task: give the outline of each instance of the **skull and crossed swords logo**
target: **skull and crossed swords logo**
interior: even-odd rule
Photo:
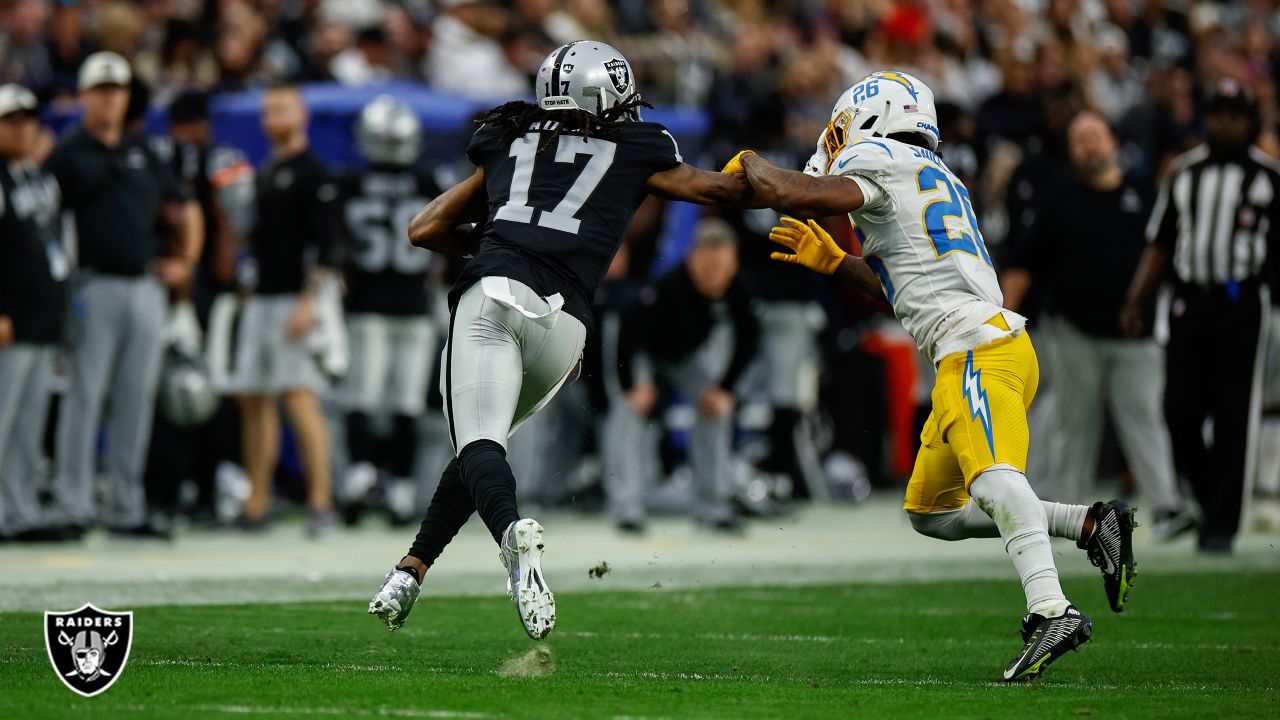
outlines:
[[[45,637],[48,654],[55,671],[68,688],[85,697],[91,697],[105,691],[117,680],[127,661],[131,646],[132,628],[132,612],[112,612],[100,610],[89,603],[73,612],[45,612]]]
[[[618,58],[614,58],[604,64],[604,65],[617,92],[621,93],[625,92],[630,85],[631,81],[629,67],[625,60]]]

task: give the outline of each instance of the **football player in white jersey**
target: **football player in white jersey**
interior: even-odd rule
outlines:
[[[1029,611],[1023,620],[1023,648],[1002,673],[1007,682],[1037,677],[1055,659],[1090,639],[1093,625],[1062,593],[1048,537],[1073,539],[1101,569],[1112,610],[1122,611],[1136,570],[1132,552],[1133,509],[1119,501],[1084,506],[1041,502],[1025,478],[1028,439],[1026,413],[1038,385],[1038,363],[1022,317],[1005,309],[993,264],[985,247],[967,189],[936,153],[939,137],[932,91],[915,77],[899,72],[876,72],[849,88],[839,99],[804,173],[778,168],[747,149],[734,158],[724,170],[746,173],[759,201],[787,214],[808,218],[848,215],[862,244],[863,257],[846,254],[817,222],[784,218],[770,238],[791,250],[771,257],[844,278],[871,293],[885,297],[922,352],[938,368],[932,410],[921,437],[921,446],[903,506],[917,532],[944,540],[999,536],[1021,579]]]

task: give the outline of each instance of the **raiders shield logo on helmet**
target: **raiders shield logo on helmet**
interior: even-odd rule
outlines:
[[[87,603],[79,609],[69,612],[45,612],[45,636],[47,652],[56,674],[68,688],[84,697],[91,697],[103,692],[115,682],[124,668],[131,648],[132,624],[132,612],[107,612]]]
[[[625,60],[615,58],[603,64],[609,74],[615,88],[620,93],[625,92],[631,83],[628,66]]]

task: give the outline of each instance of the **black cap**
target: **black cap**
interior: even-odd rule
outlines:
[[[171,104],[169,110],[169,120],[171,124],[201,121],[208,118],[208,110],[209,96],[206,92],[195,90],[188,90],[179,95]]]
[[[1232,111],[1251,117],[1255,116],[1257,111],[1255,101],[1252,95],[1244,86],[1232,79],[1223,79],[1216,84],[1207,102],[1206,110],[1210,113]]]

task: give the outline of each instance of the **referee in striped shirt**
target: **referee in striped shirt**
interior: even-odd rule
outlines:
[[[1147,228],[1149,244],[1133,280],[1121,321],[1126,333],[1137,338],[1142,330],[1141,302],[1155,290],[1172,267],[1174,292],[1170,308],[1165,407],[1178,473],[1190,481],[1202,512],[1199,546],[1205,552],[1229,553],[1240,523],[1243,500],[1256,472],[1257,434],[1260,417],[1261,354],[1267,346],[1263,336],[1271,301],[1266,276],[1275,268],[1270,254],[1280,252],[1280,164],[1252,144],[1260,129],[1254,100],[1234,81],[1222,81],[1209,100],[1205,122],[1207,142],[1175,159],[1161,188]],[[1206,444],[1202,430],[1207,419],[1213,419],[1213,439]]]

